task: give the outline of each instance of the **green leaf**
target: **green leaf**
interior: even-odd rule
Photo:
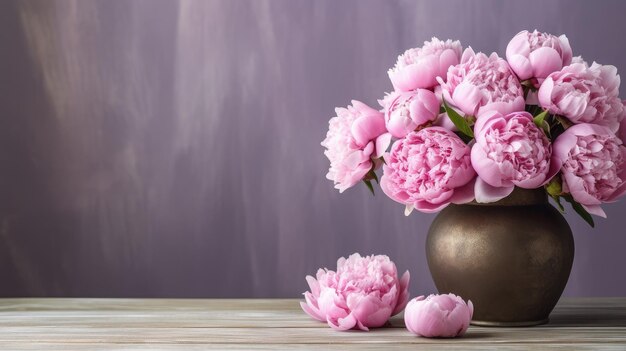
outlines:
[[[568,196],[563,196],[563,200],[564,199],[571,204],[574,210],[593,228],[595,226],[594,221],[592,217],[583,206],[572,198],[571,195],[566,195]]]
[[[550,137],[550,126],[548,122],[546,120],[547,115],[548,117],[548,112],[549,111],[545,110],[544,111],[540,113],[533,118],[533,120],[536,126],[542,129],[547,136]]]
[[[557,197],[561,195],[562,193],[562,183],[561,179],[559,175],[557,175],[546,185],[546,189],[547,193],[553,197]]]
[[[557,207],[562,214],[563,212],[564,214],[565,210],[560,200],[562,198],[559,196],[554,196],[550,195],[550,196],[554,201],[557,206]]]
[[[371,192],[373,196],[374,195],[375,196],[373,185],[372,185],[370,180],[363,180],[366,185]]]
[[[466,135],[458,131],[457,132],[453,132],[466,144],[469,144],[473,139],[473,138]]]
[[[377,175],[374,171],[373,168],[370,172],[373,180],[374,179],[378,185],[379,183],[379,179]]]
[[[533,120],[536,125],[541,128],[542,127],[546,117],[548,113],[548,110],[544,110],[544,111],[540,113],[533,118]]]
[[[473,131],[465,118],[459,114],[447,104],[444,99],[443,104],[447,114],[452,122],[458,128],[460,132],[472,138],[474,137]]]

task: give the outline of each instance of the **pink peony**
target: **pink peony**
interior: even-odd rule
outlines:
[[[396,138],[402,138],[407,134],[417,128],[437,119],[441,104],[433,92],[425,89],[417,89],[416,91],[401,93],[394,92],[385,96],[384,100],[380,101],[385,111],[385,124],[388,131]]]
[[[331,327],[338,330],[347,330],[355,328],[366,330],[384,325],[390,317],[402,311],[408,300],[408,288],[410,276],[407,270],[399,280],[395,264],[385,255],[374,255],[362,257],[356,252],[347,259],[343,258],[338,259],[336,272],[325,269],[318,269],[317,280],[311,276],[306,277],[311,291],[303,293],[307,302],[300,303],[303,310],[314,319],[327,323]]]
[[[522,87],[506,61],[500,58],[495,52],[488,57],[482,53],[475,54],[471,48],[467,48],[464,52],[460,64],[449,68],[447,75],[447,83],[441,78],[437,78],[441,85],[443,99],[448,103],[453,105],[459,109],[466,115],[476,116],[481,113],[490,110],[495,110],[505,114],[515,111],[524,110],[525,104]]]
[[[449,67],[458,64],[460,59],[462,48],[460,42],[451,40],[441,41],[435,37],[430,42],[426,41],[422,47],[410,49],[398,57],[396,65],[388,71],[389,77],[396,91],[403,92],[423,88],[430,89],[437,85],[436,77],[444,77]]]
[[[534,189],[546,183],[556,172],[556,168],[550,168],[551,148],[549,140],[541,129],[534,124],[532,115],[527,112],[514,112],[504,116],[496,111],[492,111],[478,119],[474,128],[476,142],[472,148],[471,155],[472,165],[478,174],[478,178],[476,182],[475,193],[477,202],[493,202],[508,196],[513,190],[515,186],[528,189]]]
[[[550,74],[539,88],[538,96],[541,106],[552,113],[564,116],[574,123],[590,123],[607,126],[614,132],[618,129],[620,122],[623,118],[624,105],[618,97],[619,93],[620,79],[615,66],[598,64],[594,62],[590,67],[584,63],[575,63],[565,67],[561,70]]]
[[[538,32],[537,30],[530,32],[524,30],[517,34],[508,44],[506,50],[506,57],[511,68],[516,73],[520,80],[524,80],[532,78],[545,78],[550,74],[561,69],[571,63],[572,59],[572,51],[566,36],[562,35],[558,37],[547,33]]]
[[[557,138],[553,145],[554,149],[553,158],[557,166],[562,170],[563,192],[568,193],[591,213],[599,216],[606,217],[606,215],[599,205],[604,202],[613,202],[626,192],[626,148],[623,143],[609,128],[591,124],[579,124],[569,128]]]
[[[390,153],[385,153],[384,158],[386,163],[383,167],[383,175],[380,182],[383,192],[393,200],[406,205],[405,214],[409,214],[414,208],[424,212],[437,212],[451,203],[467,203],[474,199],[472,180],[475,176],[475,172],[471,166],[470,157],[470,148],[454,133],[441,127],[429,127],[416,132],[411,132],[403,139],[396,141],[393,145]]]
[[[473,315],[473,305],[471,301],[466,304],[462,298],[453,294],[445,294],[443,295],[431,295],[426,298],[422,296],[412,299],[408,304],[406,308],[404,317],[406,326],[409,331],[420,336],[427,337],[453,337],[462,336],[467,330]]]
[[[342,192],[358,183],[374,166],[373,159],[381,157],[391,142],[391,136],[386,130],[385,126],[384,115],[361,102],[353,100],[352,105],[345,108],[336,108],[337,116],[330,119],[328,132],[325,139],[321,145],[327,149],[324,153],[330,161],[330,168],[326,176],[330,180],[334,181],[336,189]]]

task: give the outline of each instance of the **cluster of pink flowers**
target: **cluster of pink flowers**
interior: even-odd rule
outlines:
[[[327,137],[322,144],[331,163],[328,176],[341,192],[363,180],[373,190],[371,180],[380,181],[381,190],[393,200],[406,206],[406,214],[415,209],[425,212],[439,211],[451,203],[495,202],[509,195],[515,188],[534,189],[543,187],[558,204],[562,197],[580,210],[605,217],[601,204],[614,201],[626,192],[626,102],[619,97],[620,78],[614,66],[585,62],[581,57],[574,57],[567,37],[534,31],[518,32],[508,44],[505,59],[495,54],[476,53],[469,47],[463,50],[459,41],[433,39],[403,53],[388,73],[394,90],[379,101],[382,108],[377,110],[357,101],[347,108],[337,109],[337,116],[331,119]]]

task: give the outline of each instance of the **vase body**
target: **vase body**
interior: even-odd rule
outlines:
[[[574,255],[574,243],[570,227],[559,211],[549,204],[544,189],[526,190],[516,188],[509,197],[491,204],[480,204],[450,205],[438,214],[429,230],[426,247],[429,269],[439,293],[454,293],[473,302],[475,309],[471,324],[487,326],[528,326],[546,323],[549,315],[559,299],[567,283],[571,269]]]

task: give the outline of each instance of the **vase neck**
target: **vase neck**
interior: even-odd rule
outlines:
[[[515,187],[512,193],[507,197],[495,202],[489,203],[476,203],[475,201],[471,203],[472,205],[487,206],[520,206],[531,205],[544,204],[548,203],[547,193],[543,187],[536,189],[526,189]]]

